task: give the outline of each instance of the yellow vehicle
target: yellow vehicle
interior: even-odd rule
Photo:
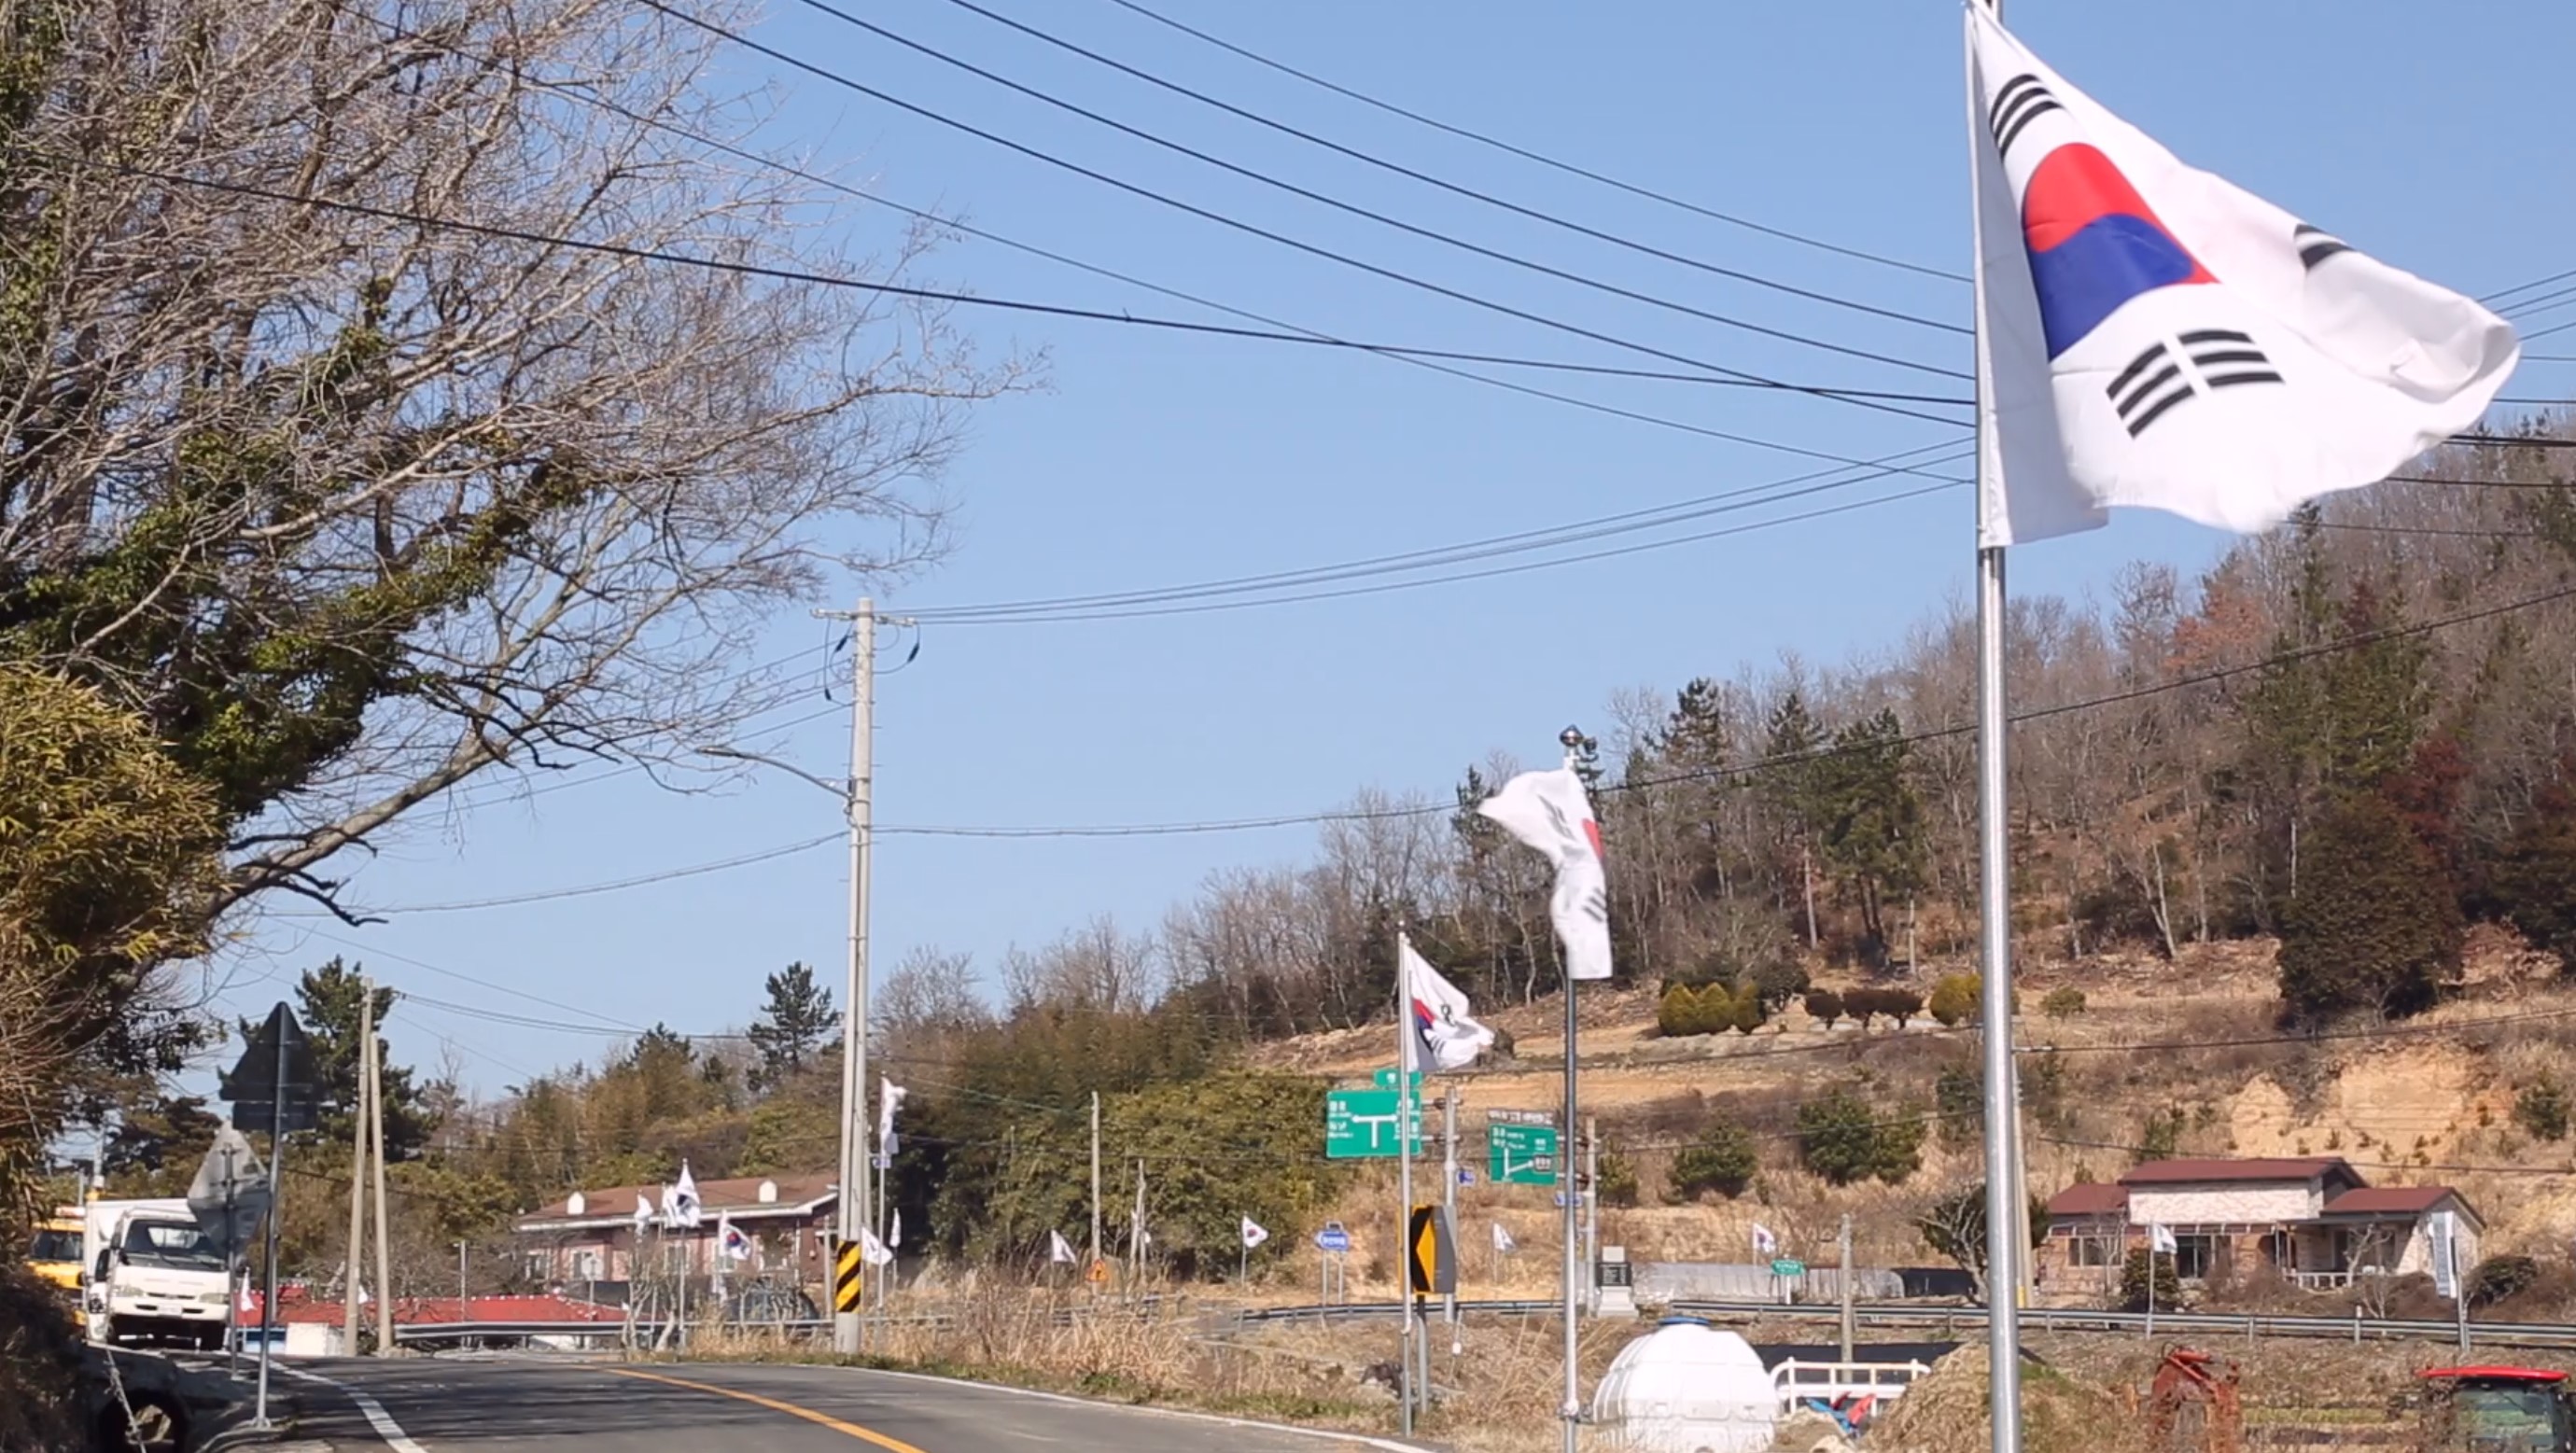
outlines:
[[[60,1208],[38,1226],[33,1233],[26,1260],[38,1278],[55,1288],[78,1317],[83,1283],[83,1217],[77,1208]]]

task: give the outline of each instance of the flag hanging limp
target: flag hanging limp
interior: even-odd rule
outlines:
[[[2195,169],[2064,81],[2003,28],[1981,3],[1965,6],[1980,288],[1981,545],[2023,543],[2103,525],[2108,505],[2151,507],[2232,531],[2268,529],[2309,499],[2373,482],[2478,420],[2519,359],[2512,327],[2478,303],[2381,262],[2224,179]]]
[[[1399,938],[1399,957],[1405,979],[1410,1036],[1407,1041],[1407,1069],[1455,1071],[1466,1067],[1495,1042],[1495,1033],[1472,1017],[1468,998],[1416,952],[1408,938]]]
[[[907,1088],[896,1085],[889,1079],[881,1077],[880,1085],[878,1138],[880,1167],[887,1167],[899,1153],[899,1142],[896,1127],[896,1116],[908,1092]]]
[[[1076,1258],[1073,1248],[1060,1232],[1051,1229],[1049,1233],[1050,1243],[1050,1262],[1057,1264],[1073,1264]]]
[[[1580,776],[1571,767],[1522,773],[1477,807],[1480,814],[1504,827],[1522,843],[1549,856],[1555,864],[1555,886],[1551,901],[1551,920],[1563,948],[1568,977],[1580,980],[1607,979],[1612,971],[1602,837]]]

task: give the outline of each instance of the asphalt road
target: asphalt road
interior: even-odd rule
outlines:
[[[1317,1436],[1035,1397],[947,1382],[839,1368],[680,1363],[625,1366],[604,1362],[423,1358],[303,1364],[333,1385],[298,1382],[302,1410],[295,1436],[325,1440],[346,1453],[732,1453],[1037,1453],[1049,1449],[1127,1453],[1359,1453],[1403,1446],[1332,1435]]]

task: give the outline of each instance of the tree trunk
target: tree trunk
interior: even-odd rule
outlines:
[[[1800,844],[1800,867],[1805,913],[1808,947],[1811,952],[1818,948],[1819,941],[1813,872],[1807,841],[1802,837]]]

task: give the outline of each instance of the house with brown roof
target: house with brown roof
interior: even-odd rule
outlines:
[[[2115,1283],[2130,1251],[2148,1245],[2154,1227],[2173,1234],[2176,1273],[2186,1282],[2206,1282],[2266,1270],[2313,1291],[2347,1286],[2359,1275],[2425,1273],[2433,1269],[2435,1230],[2446,1211],[2458,1237],[2458,1266],[2464,1270],[2477,1262],[2483,1219],[2455,1189],[2445,1186],[2373,1187],[2341,1157],[2179,1158],[2147,1162],[2131,1169],[2115,1183],[2079,1183],[2060,1191],[2048,1204],[2048,1235],[2037,1257],[2042,1280],[2069,1287],[2103,1287]]]
[[[660,1276],[710,1278],[719,1271],[767,1277],[800,1286],[822,1283],[837,1203],[837,1177],[828,1171],[798,1175],[720,1179],[697,1183],[702,1215],[696,1228],[668,1227],[659,1219],[665,1187],[654,1185],[575,1192],[514,1221],[513,1232],[528,1278],[544,1285],[577,1290],[596,1283],[620,1284]],[[717,1237],[726,1219],[750,1239],[754,1256],[748,1263],[719,1263]],[[653,1217],[639,1234],[636,1212],[639,1196]]]

